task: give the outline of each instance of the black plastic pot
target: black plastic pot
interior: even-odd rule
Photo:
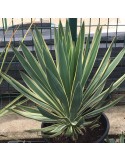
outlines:
[[[103,112],[100,119],[100,120],[103,124],[105,129],[103,135],[96,141],[93,143],[104,143],[105,138],[109,135],[108,134],[110,127],[109,121],[107,117]]]
[[[102,136],[97,140],[94,142],[92,143],[104,143],[104,141],[108,135],[108,134],[110,127],[109,121],[107,117],[103,112],[100,118],[100,122],[103,124],[104,128],[104,132]],[[43,139],[44,142],[47,143],[52,143],[51,140],[47,139]],[[44,124],[41,124],[41,128],[42,127],[49,125],[45,123],[46,124],[42,123]]]

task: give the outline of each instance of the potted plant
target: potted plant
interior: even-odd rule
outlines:
[[[28,118],[40,121],[44,123],[44,127],[40,129],[42,132],[42,136],[46,138],[52,139],[53,142],[102,142],[105,137],[108,133],[109,126],[107,118],[103,114],[104,111],[118,103],[122,97],[120,97],[113,101],[106,101],[107,96],[117,88],[125,79],[125,74],[119,78],[116,82],[112,83],[109,88],[105,88],[106,81],[109,76],[124,56],[125,52],[125,48],[124,47],[112,62],[110,57],[114,40],[112,42],[104,56],[96,72],[89,82],[89,78],[92,71],[97,55],[100,43],[102,27],[98,26],[92,40],[91,46],[89,46],[89,35],[85,43],[85,27],[84,22],[81,27],[76,44],[72,40],[70,28],[68,20],[67,20],[65,29],[64,30],[62,24],[60,21],[58,30],[55,29],[54,41],[56,61],[55,62],[39,30],[35,26],[35,34],[33,31],[33,38],[36,54],[36,58],[22,42],[21,47],[23,54],[23,56],[16,48],[12,47],[12,48],[16,56],[27,73],[21,72],[22,79],[25,81],[26,87],[7,74],[1,73],[1,76],[9,83],[18,91],[30,100],[37,104],[35,107],[29,107],[20,105],[17,105],[17,108],[12,110],[13,111]]]

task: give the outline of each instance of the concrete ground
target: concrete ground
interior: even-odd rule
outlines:
[[[36,129],[41,127],[41,123],[30,119],[27,119],[18,115],[14,114],[7,114],[9,115],[0,118],[0,141],[5,140],[13,140],[26,139],[41,138],[40,133],[29,133],[25,132],[25,130]],[[112,135],[116,135],[120,134],[125,131],[125,106],[117,106],[112,108],[105,112],[108,117],[110,122],[110,129],[109,134]]]
[[[110,125],[110,129],[109,134],[112,135],[117,135],[123,133],[121,132],[125,132],[125,105],[121,106],[116,106],[112,108],[107,111],[106,110],[106,114],[109,119]]]

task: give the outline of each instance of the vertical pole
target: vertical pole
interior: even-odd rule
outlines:
[[[69,23],[71,31],[73,41],[76,43],[77,37],[77,18],[69,18]]]
[[[6,32],[7,28],[7,18],[2,18],[3,27],[5,30]]]

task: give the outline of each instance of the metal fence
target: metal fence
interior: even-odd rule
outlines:
[[[6,42],[9,38],[9,37],[17,26],[19,25],[20,26],[19,30],[20,29],[15,35],[13,41],[21,40],[17,37],[20,35],[20,38],[23,37],[26,31],[26,26],[31,23],[33,22],[37,24],[41,30],[42,33],[42,29],[48,29],[48,33],[47,33],[46,37],[51,38],[53,38],[53,28],[58,26],[59,21],[60,20],[56,18],[38,19],[32,19],[34,18],[28,19],[22,19],[24,18],[18,19],[14,18],[10,19],[0,19],[0,40],[1,38],[2,42]],[[91,18],[83,19],[85,18],[81,18],[77,19],[77,30],[79,33],[79,29],[83,21],[85,22],[86,30],[86,34],[90,33],[94,33],[95,30],[97,25],[99,24],[104,27],[102,31],[103,35],[107,36],[107,40],[108,42],[108,37],[110,37],[110,35],[113,35],[117,37],[122,34],[125,33],[125,19],[115,18]],[[61,19],[61,20],[65,28],[65,26],[66,19],[65,18]],[[6,32],[7,28],[9,30]],[[115,45],[117,45],[116,43]],[[106,45],[107,47],[107,44]]]
[[[13,38],[13,43],[16,47],[18,45],[18,41],[22,41],[21,40],[24,36],[27,30],[29,25],[33,22],[36,24],[43,34],[43,35],[46,40],[50,40],[53,39],[54,35],[53,29],[54,27],[58,27],[59,19],[41,19],[43,18],[39,19],[17,19],[11,18],[13,19],[0,19],[0,47],[4,47],[9,40],[11,36],[15,29],[19,26],[19,28],[17,32],[15,34]],[[86,34],[90,34],[92,35],[94,33],[97,26],[99,24],[103,27],[102,34],[103,37],[105,37],[105,41],[103,44],[103,48],[108,47],[109,43],[114,35],[116,38],[116,42],[114,43],[114,47],[123,47],[125,44],[124,37],[125,39],[125,19],[115,18],[97,18],[92,18],[88,19],[80,18],[81,19],[77,19],[77,34],[83,21],[85,22],[86,32]],[[29,32],[26,38],[26,41],[31,40],[31,32]],[[66,19],[61,19],[62,22],[65,28],[65,25]],[[2,48],[0,48],[0,51],[2,51]],[[53,49],[51,45],[50,47]]]
[[[18,47],[20,42],[26,33],[28,28],[32,22],[33,23],[39,28],[39,29],[43,35],[44,38],[54,58],[54,27],[58,28],[59,19],[55,18],[45,18],[33,19],[35,18],[27,19],[23,18],[17,19],[13,18],[11,19],[6,18],[8,19],[0,19],[0,53],[1,53],[6,45],[9,41],[11,37],[13,32],[18,28],[18,29],[13,38],[12,43],[15,47]],[[105,52],[112,40],[115,35],[116,39],[116,40],[113,46],[112,58],[114,58],[118,53],[125,45],[125,19],[115,18],[78,18],[77,21],[77,34],[79,33],[80,25],[81,27],[83,21],[85,22],[86,36],[86,38],[89,33],[91,38],[92,37],[98,24],[99,24],[103,27],[102,34],[101,42],[98,56],[94,69],[96,70]],[[4,81],[0,87],[0,104],[2,104],[2,100],[8,97],[8,101],[15,96],[16,92],[9,84]],[[8,73],[12,76],[14,77],[21,82],[22,82],[20,75],[18,71],[23,70],[17,59],[14,59]],[[120,77],[125,71],[125,58],[123,58],[123,59],[117,67],[113,74],[109,77],[108,84]],[[24,42],[30,50],[34,53],[35,53],[34,48],[32,37],[32,32],[30,31],[29,31],[24,41]],[[10,48],[5,64],[4,68],[6,69],[7,66],[11,60],[14,54],[13,53]],[[120,88],[119,91],[124,91],[125,83],[123,83]],[[66,20],[65,18],[61,19],[64,29]],[[33,27],[32,25],[31,29],[33,32]],[[0,60],[0,65],[2,61],[3,60]]]

